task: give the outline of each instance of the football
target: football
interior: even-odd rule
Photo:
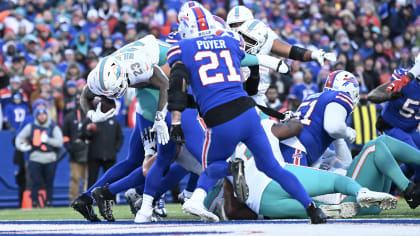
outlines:
[[[114,99],[107,98],[106,96],[96,96],[93,101],[93,104],[95,108],[96,108],[100,101],[101,103],[101,111],[105,113],[106,112],[113,108],[116,108],[116,104]]]

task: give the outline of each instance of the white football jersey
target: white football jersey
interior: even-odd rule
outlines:
[[[159,47],[158,40],[152,35],[148,35],[136,41],[126,45],[115,52],[111,56],[117,57],[121,61],[124,67],[124,71],[127,75],[128,80],[130,85],[137,84],[143,82],[148,82],[153,74],[153,66],[158,64],[159,60]]]

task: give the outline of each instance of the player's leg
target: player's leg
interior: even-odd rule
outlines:
[[[143,202],[140,210],[137,212],[135,220],[136,223],[149,222],[152,220],[153,206],[153,200],[160,188],[160,186],[163,176],[164,172],[169,166],[176,154],[177,149],[177,145],[171,140],[165,145],[157,144],[157,156],[155,161],[149,171],[147,175],[143,197]],[[165,120],[169,128],[171,123],[170,113],[168,113]]]
[[[199,175],[192,173],[190,173],[186,188],[178,195],[178,200],[182,203],[183,203],[190,198],[191,198],[192,193],[195,189],[197,185],[198,181]]]
[[[218,217],[206,209],[203,203],[206,196],[219,179],[229,175],[227,159],[233,152],[237,144],[241,138],[241,132],[240,127],[238,124],[240,116],[227,122],[212,128],[208,128],[205,133],[205,138],[203,143],[202,156],[202,164],[205,171],[200,176],[198,180],[197,187],[194,191],[190,199],[183,204],[183,210],[187,213],[200,216],[205,221],[219,221]]]

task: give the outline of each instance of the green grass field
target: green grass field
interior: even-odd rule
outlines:
[[[82,219],[84,218],[70,207],[55,207],[53,208],[48,208],[27,210],[15,209],[8,209],[0,210],[0,220],[4,221],[11,220],[53,220]],[[406,200],[399,200],[397,209],[384,211],[379,215],[363,216],[359,216],[356,218],[420,218],[420,209],[413,210],[409,208],[405,201]],[[181,204],[167,204],[168,216],[165,220],[197,220],[199,218],[182,213]],[[120,205],[114,207],[114,215],[117,220],[127,220],[134,218],[129,209],[128,205]],[[99,215],[98,209],[95,208],[96,213]]]

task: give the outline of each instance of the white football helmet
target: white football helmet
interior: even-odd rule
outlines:
[[[180,17],[179,28],[179,32],[182,38],[193,38],[206,36],[215,34],[217,29],[215,21],[212,14],[207,10],[203,7],[194,7],[186,10],[185,15]]]
[[[236,6],[230,10],[227,16],[227,20],[226,21],[229,26],[230,26],[235,32],[237,27],[234,27],[234,24],[238,23],[242,23],[248,20],[254,19],[253,13],[247,7],[243,6]]]
[[[124,95],[127,89],[128,85],[127,79],[125,75],[125,71],[120,61],[115,58],[116,57],[108,56],[100,60],[96,68],[89,73],[88,80],[88,87],[99,95],[104,95],[111,98],[119,98]]]
[[[352,99],[353,104],[356,105],[359,101],[359,85],[357,80],[355,76],[351,73],[347,71],[342,70],[338,70],[338,71],[331,72],[328,77],[324,87],[324,91],[329,90],[342,91],[348,93]]]
[[[184,3],[181,7],[178,14],[178,21],[181,22],[181,20],[180,20],[182,16],[185,16],[187,10],[193,7],[202,7],[202,6],[199,2],[193,1],[188,1]]]
[[[241,25],[238,29],[238,33],[242,36],[245,42],[245,49],[247,53],[255,55],[258,54],[261,49],[267,40],[268,38],[268,30],[267,26],[261,21],[252,19],[248,20]]]

